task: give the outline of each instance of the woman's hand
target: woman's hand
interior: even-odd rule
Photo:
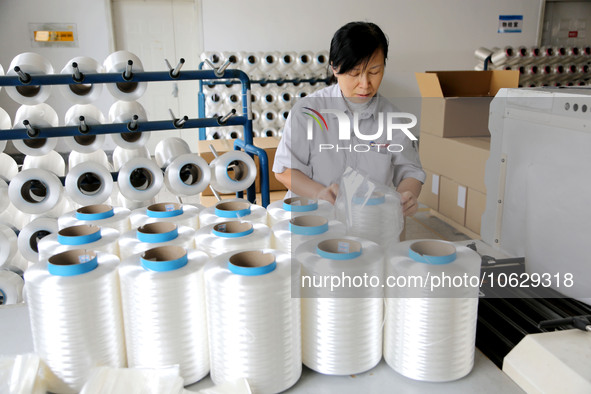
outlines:
[[[408,191],[405,191],[400,194],[401,196],[401,203],[404,217],[413,215],[417,212],[418,208],[418,201],[416,196],[412,192]]]
[[[318,192],[316,196],[316,199],[322,199],[327,201],[334,205],[338,194],[338,188],[339,190],[338,184],[333,183],[327,187],[325,187]]]
[[[421,193],[422,183],[416,179],[412,178],[404,178],[400,183],[397,188],[397,190],[400,194],[401,198],[401,204],[403,209],[403,213],[404,217],[413,215],[417,212],[418,208],[418,195]]]

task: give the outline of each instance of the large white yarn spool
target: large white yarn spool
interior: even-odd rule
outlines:
[[[325,217],[311,214],[309,215],[303,215],[292,218],[279,221],[272,226],[273,238],[273,247],[279,250],[285,251],[290,253],[303,243],[313,239],[318,240],[326,238],[334,238],[346,235],[346,228],[344,224],[335,220],[330,220]]]
[[[22,256],[18,250],[17,234],[13,228],[3,223],[0,223],[0,268],[17,272],[24,272],[28,267],[27,261]]]
[[[0,108],[0,130],[8,130],[12,128],[12,124],[10,116],[4,109]],[[3,152],[6,146],[7,142],[6,140],[2,140],[1,142],[0,140],[0,152]]]
[[[213,159],[209,165],[211,169],[211,186],[217,191],[221,193],[234,193],[240,191],[245,190],[252,185],[256,178],[257,172],[256,166],[254,161],[246,152],[234,150],[223,154]]]
[[[0,269],[0,294],[1,300],[0,305],[12,305],[23,302],[23,290],[24,282],[21,276],[12,271]]]
[[[43,169],[37,168],[32,168],[22,171],[13,178],[9,186],[9,197],[12,204],[21,211],[32,214],[38,214],[45,213],[54,209],[61,201],[63,190],[63,186],[57,176],[53,173]]]
[[[267,207],[269,226],[272,226],[280,221],[293,218],[304,215],[317,215],[322,216],[328,219],[334,219],[335,214],[333,205],[324,200],[315,200],[302,197],[293,197],[282,200],[280,200],[270,203]]]
[[[118,256],[119,254],[118,245],[118,241],[120,234],[118,230],[108,227],[101,228],[95,225],[79,224],[72,226],[63,228],[54,233],[50,234],[43,238],[38,243],[39,261],[47,260],[51,255],[68,251],[81,249],[98,251]]]
[[[151,201],[160,191],[163,185],[163,174],[161,169],[157,166],[155,162],[147,158],[136,157],[123,164],[119,170],[117,182],[121,195],[130,201],[134,201],[140,203]]]
[[[174,223],[180,226],[186,226],[195,229],[199,228],[199,212],[204,208],[199,205],[182,204],[170,202],[163,202],[140,208],[133,211],[130,216],[130,225],[134,229],[149,223],[160,222],[169,222]]]
[[[104,124],[106,121],[105,117],[100,109],[91,104],[75,104],[66,111],[65,118],[65,126],[81,126],[80,116],[84,118],[84,122],[88,126]],[[87,135],[81,134],[74,136],[64,137],[64,140],[70,149],[84,153],[89,153],[103,148],[105,140],[105,134],[91,134]]]
[[[241,378],[246,378],[254,392],[263,394],[281,392],[292,386],[299,379],[301,372],[300,300],[292,297],[292,272],[295,278],[299,278],[299,267],[291,264],[291,259],[288,254],[274,250],[264,249],[255,251],[233,252],[221,255],[208,263],[205,268],[206,294],[211,363],[211,379],[217,384]]]
[[[70,170],[66,176],[65,185],[66,192],[69,198],[76,203],[82,206],[100,204],[109,200],[111,196],[113,188],[113,180],[111,174],[107,168],[100,164],[95,162],[90,161],[76,165]]]
[[[65,176],[65,167],[66,169],[65,161],[62,155],[57,152],[53,150],[42,156],[25,156],[21,170],[25,170],[34,168],[38,168],[43,169],[49,171],[53,173],[59,177]]]
[[[155,151],[155,160],[159,167],[165,169],[164,178],[165,185],[170,192],[178,196],[193,196],[198,194],[205,190],[209,184],[211,177],[211,169],[205,160],[197,154],[191,152],[189,145],[182,139],[174,137],[160,141],[156,146]]]
[[[40,240],[49,235],[58,232],[58,226],[57,219],[44,217],[40,217],[35,219],[23,227],[18,235],[18,240],[17,240],[19,252],[30,263],[37,263],[39,260],[39,244]]]
[[[260,223],[229,221],[208,225],[201,228],[195,233],[195,244],[196,248],[205,252],[210,256],[214,257],[227,252],[245,249],[267,249],[271,247],[271,232],[268,226]]]
[[[35,129],[53,127],[58,127],[58,116],[54,109],[44,102],[36,105],[22,105],[17,111],[15,115],[13,129],[20,129],[25,128],[23,121],[28,121],[31,127]],[[59,138],[27,138],[23,139],[13,140],[13,144],[18,151],[26,155],[42,156],[46,154],[50,151],[55,149]]]
[[[384,251],[379,245],[373,242],[354,237],[307,241],[295,250],[295,258],[301,264],[302,284],[302,355],[304,365],[320,373],[332,375],[348,375],[364,372],[374,367],[382,358],[383,288],[379,285],[383,279],[384,259]],[[348,286],[346,277],[351,278]],[[337,279],[341,281],[339,286]]]
[[[79,208],[77,210],[66,213],[58,218],[58,225],[59,229],[79,225],[93,225],[103,228],[108,227],[119,231],[120,234],[130,230],[130,221],[129,223],[130,210],[123,207],[115,207],[104,204],[92,205]]]
[[[151,156],[147,147],[140,147],[133,149],[128,149],[117,146],[113,151],[112,157],[113,169],[118,172],[122,166],[129,161],[137,157],[145,158],[150,159]]]
[[[14,68],[19,67],[21,71],[32,76],[53,74],[53,67],[49,61],[44,57],[38,54],[30,52],[26,52],[18,55],[12,60],[6,74],[8,76],[14,76],[18,75]],[[25,105],[33,105],[45,102],[51,94],[52,89],[52,85],[29,85],[9,86],[5,87],[7,95],[16,102]]]
[[[5,180],[0,177],[0,213],[4,213],[4,212],[9,206],[11,204],[8,195],[8,186]]]
[[[164,246],[152,249],[122,261],[119,269],[128,362],[130,368],[160,368],[178,365],[185,385],[191,384],[203,378],[209,371],[209,359],[203,275],[203,267],[209,259],[205,253],[176,246]]]
[[[200,57],[201,60],[204,61],[207,59],[216,67],[218,67],[222,65],[224,61],[224,57],[221,52],[213,51],[206,51],[208,52],[203,52]]]
[[[251,204],[248,200],[235,198],[220,201],[214,206],[203,209],[199,215],[199,221],[201,228],[210,224],[228,221],[248,221],[258,223],[267,224],[267,211],[262,206]]]
[[[461,378],[469,373],[473,367],[479,286],[480,256],[469,248],[435,240],[415,240],[403,242],[390,248],[386,271],[388,277],[397,278],[396,286],[388,286],[387,293],[384,332],[384,359],[397,372],[412,379],[435,382],[451,381]],[[439,278],[442,282],[415,283],[410,279],[419,277],[426,281],[429,278]],[[451,278],[448,284],[441,278],[445,277]],[[433,283],[438,283],[440,287],[430,288]],[[406,283],[397,282],[404,279]],[[468,281],[461,279],[467,277]]]
[[[57,393],[75,393],[80,391],[93,367],[99,366],[126,367],[126,362],[121,304],[117,271],[119,259],[113,255],[88,251],[76,250],[52,256],[49,261],[42,261],[32,266],[25,274],[25,283],[26,301],[29,311],[35,351],[50,369],[53,375],[48,378],[48,390]]]
[[[117,101],[110,107],[108,115],[109,121],[112,123],[126,123],[128,124],[133,121],[137,115],[137,122],[143,122],[148,121],[148,117],[144,108],[138,101]],[[145,147],[152,133],[148,132],[139,132],[131,130],[127,132],[116,134],[111,134],[112,141],[118,146],[127,149],[135,149]]]
[[[141,60],[133,53],[126,51],[117,51],[108,56],[103,63],[105,73],[118,73],[124,75],[130,61],[132,62],[132,73],[143,71],[143,66]],[[130,101],[135,101],[142,97],[147,88],[147,82],[120,82],[116,83],[109,83],[106,86],[112,96],[119,100]]]
[[[179,226],[170,222],[155,222],[146,224],[134,230],[133,229],[121,235],[118,241],[121,259],[125,259],[133,255],[141,253],[149,249],[161,246],[179,246],[188,249],[194,249],[194,238],[195,230],[185,226]]]
[[[58,88],[66,99],[76,104],[90,104],[99,99],[103,89],[103,84],[86,84],[82,82],[64,85],[58,85]],[[79,71],[82,75],[89,74],[102,73],[104,69],[95,59],[88,57],[80,56],[71,59],[67,62],[61,71],[61,74],[66,74],[76,76],[73,64],[76,63]]]
[[[399,242],[399,237],[404,227],[404,223],[402,207],[400,201],[400,195],[392,189],[378,191],[365,193],[357,193],[348,200],[345,208],[338,200],[336,213],[338,219],[347,225],[348,234],[364,238],[375,242],[385,247],[394,242]]]

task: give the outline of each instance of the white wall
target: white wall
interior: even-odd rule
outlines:
[[[59,73],[69,59],[78,56],[90,56],[101,63],[112,52],[112,35],[110,5],[109,0],[56,0],[48,1],[28,0],[0,1],[0,33],[2,37],[0,41],[0,62],[6,71],[12,59],[17,55],[24,52],[36,52],[46,57],[52,64],[55,72]],[[61,23],[68,24],[73,23],[77,24],[78,42],[78,48],[45,48],[32,46],[32,38],[29,33],[29,23]],[[55,109],[63,123],[64,114],[71,104],[63,98],[61,94],[55,88],[47,103]],[[19,105],[10,99],[3,88],[0,92],[0,107],[4,108],[10,115],[12,120]],[[105,114],[113,100],[104,88],[102,95],[96,105],[100,107]]]
[[[432,70],[472,69],[475,63],[473,55],[474,50],[481,46],[489,47],[509,45],[537,45],[543,0],[392,0],[388,1],[370,0],[302,0],[298,1],[278,0],[202,0],[204,50],[232,51],[241,50],[247,51],[328,50],[332,36],[339,27],[350,21],[359,20],[373,21],[382,28],[390,40],[389,61],[381,91],[386,97],[418,97],[419,93],[413,72]],[[498,19],[499,15],[519,14],[524,16],[523,33],[497,34]]]

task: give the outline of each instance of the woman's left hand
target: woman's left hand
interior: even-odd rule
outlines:
[[[403,214],[405,217],[414,215],[418,209],[418,203],[417,198],[412,192],[408,191],[404,191],[400,194],[401,198],[401,203],[403,210]]]

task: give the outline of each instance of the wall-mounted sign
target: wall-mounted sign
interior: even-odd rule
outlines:
[[[76,28],[76,24],[71,23],[67,24],[59,23],[30,23],[29,28],[32,47],[78,47],[78,40]]]
[[[521,33],[523,25],[523,15],[499,15],[498,33]]]

